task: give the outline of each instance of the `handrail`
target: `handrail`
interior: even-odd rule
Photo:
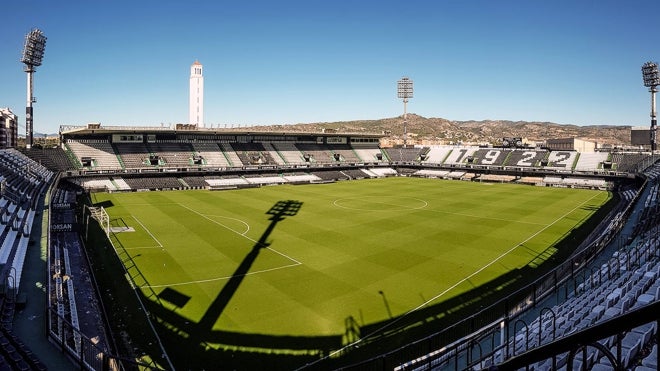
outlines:
[[[660,300],[616,317],[607,320],[580,331],[515,356],[497,365],[497,370],[502,371],[519,369],[536,362],[544,360],[566,352],[573,352],[582,347],[596,342],[601,339],[618,334],[647,323],[655,321],[660,325]]]

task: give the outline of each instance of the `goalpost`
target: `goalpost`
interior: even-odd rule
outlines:
[[[85,210],[89,211],[89,215],[86,216],[84,211],[83,213],[83,217],[85,225],[85,237],[87,240],[87,236],[89,221],[90,216],[94,219],[98,221],[100,225],[105,232],[109,238],[110,227],[109,229],[109,217],[103,206],[92,207],[85,205]]]

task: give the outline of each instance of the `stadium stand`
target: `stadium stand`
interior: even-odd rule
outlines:
[[[510,175],[488,174],[487,174],[483,174],[476,176],[475,181],[492,182],[505,183],[515,181],[517,177]]]
[[[303,143],[294,144],[298,150],[303,153],[303,157],[309,156],[309,162],[322,163],[332,163],[336,161],[333,156],[329,148],[325,146],[317,144]]]
[[[351,178],[350,177],[340,171],[330,170],[326,170],[324,171],[313,171],[312,174],[317,177],[323,181],[329,181],[348,180]]]
[[[385,150],[389,159],[394,163],[411,163],[420,160],[420,155],[423,151],[425,154],[428,150],[428,148],[386,148]]]
[[[394,169],[387,167],[383,168],[371,168],[369,169],[370,173],[377,177],[395,176],[399,174]]]
[[[444,162],[445,165],[462,165],[467,164],[469,159],[471,159],[474,154],[479,148],[472,146],[468,146],[466,147],[456,147],[452,149],[445,159]]]
[[[70,140],[65,144],[73,153],[83,167],[105,169],[113,169],[117,170],[122,168],[117,156],[111,144],[106,140],[90,140],[86,141]],[[89,165],[85,166],[83,165],[84,159],[88,159]]]
[[[547,163],[546,168],[555,169],[567,170],[571,170],[574,168],[575,162],[578,156],[578,153],[574,151],[551,151],[547,159]],[[597,164],[594,165],[597,166]]]
[[[450,171],[446,170],[424,169],[420,170],[418,170],[413,173],[413,175],[422,177],[437,178],[446,178]]]
[[[379,148],[354,148],[355,153],[359,159],[355,162],[375,163],[376,162],[387,162],[387,158]]]
[[[21,148],[20,151],[35,162],[44,166],[53,171],[64,171],[73,170],[79,168],[75,161],[69,157],[65,151],[61,148],[40,148],[32,147],[31,149]]]
[[[346,170],[342,170],[341,173],[347,177],[349,179],[360,179],[371,178],[374,176],[371,176],[367,173],[363,171],[360,169],[348,169]]]
[[[253,175],[247,176],[247,175],[243,178],[250,184],[266,185],[283,184],[287,182],[283,177],[275,175]]]
[[[584,179],[586,178],[569,177],[547,176],[543,178],[543,183],[550,186],[563,187],[575,188],[598,189],[608,189],[610,186],[607,181],[603,179],[592,178]]]
[[[345,144],[338,144],[330,146],[330,150],[332,154],[335,161],[351,163],[358,163],[363,162],[349,145]]]
[[[616,152],[611,154],[611,158],[612,168],[618,171],[623,172],[629,172],[634,173],[639,172],[650,165],[648,161],[650,155],[642,153],[624,153]]]
[[[262,144],[264,148],[275,163],[276,164],[281,166],[286,164],[286,162],[279,153],[270,142],[263,142]]]
[[[287,182],[292,183],[312,183],[316,182],[321,181],[321,178],[312,174],[307,174],[287,173],[289,174],[284,174],[283,177]]]
[[[272,143],[272,145],[284,160],[286,164],[300,164],[305,162],[302,154],[296,147],[294,143],[286,142],[281,143]]]
[[[90,178],[82,178],[72,179],[72,181],[77,183],[84,189],[90,191],[114,191],[118,189],[110,178],[102,177],[92,177]]]
[[[13,318],[18,305],[25,305],[18,302],[21,296],[19,291],[25,258],[30,240],[31,231],[38,203],[52,179],[53,173],[14,149],[0,150],[0,196],[0,210],[2,214],[0,239],[2,243],[0,249],[0,281],[3,287],[0,293],[0,365],[7,369],[28,370],[45,370],[46,368],[24,343],[11,332]]]
[[[117,191],[127,191],[131,190],[131,188],[122,177],[114,177],[112,178],[111,179],[112,183],[115,187],[116,192]]]
[[[524,184],[542,186],[543,181],[543,177],[536,177],[524,176],[519,178],[516,183]]]
[[[275,165],[277,164],[270,154],[261,143],[232,143],[231,147],[237,156],[244,165],[255,165],[268,164]]]
[[[596,171],[602,168],[602,163],[608,160],[609,153],[605,152],[595,152],[591,153],[580,153],[574,168],[577,171]]]
[[[476,151],[473,155],[473,163],[481,165],[498,166],[502,166],[505,162],[510,154],[512,150],[504,149],[483,148]]]
[[[538,149],[534,150],[528,149],[516,149],[511,152],[508,157],[505,164],[506,166],[519,167],[536,167],[541,166],[542,162],[548,155],[548,151]]]
[[[120,143],[118,144],[113,144],[113,146],[120,157],[122,162],[126,168],[140,168],[149,166],[148,159],[150,154],[146,148],[145,144],[141,143]]]
[[[213,188],[235,188],[239,186],[250,184],[244,178],[238,177],[223,178],[212,178],[206,179],[207,184]]]
[[[633,308],[646,305],[660,298],[660,283],[657,279],[660,268],[660,263],[648,249],[657,246],[658,241],[651,239],[643,242],[642,247],[633,246],[630,250],[615,252],[611,257],[618,263],[614,266],[605,262],[600,269],[588,276],[586,281],[579,286],[576,293],[565,301],[554,306],[542,316],[536,318],[526,328],[531,329],[541,328],[528,336],[524,328],[510,338],[512,356],[523,351],[555,340],[565,334],[569,334],[573,331],[583,329],[597,323],[624,313]],[[627,369],[641,346],[647,344],[656,330],[652,323],[632,330],[625,336],[635,338],[633,346],[626,347],[627,354],[624,365]],[[593,348],[589,350],[587,367],[591,367],[600,355],[597,349]],[[630,270],[632,262],[627,261],[633,256],[642,257],[643,261],[636,261],[640,268]],[[612,337],[602,340],[602,344],[607,344],[609,349],[614,346],[616,339]],[[566,357],[555,360],[557,368],[564,366]],[[537,368],[549,368],[551,361],[545,361]],[[579,369],[581,365],[574,364],[573,367]],[[524,343],[521,338],[529,338]]]
[[[164,190],[183,189],[183,185],[177,178],[173,177],[166,176],[164,177],[137,177],[123,178],[130,188],[134,190]]]
[[[205,182],[203,178],[199,177],[188,176],[184,176],[179,179],[185,184],[186,187],[193,189],[203,189],[207,187],[209,184]]]
[[[198,155],[202,157],[205,165],[225,168],[230,166],[230,164],[225,156],[216,143],[194,142],[192,145],[194,150]]]
[[[240,167],[247,164],[243,164],[240,158],[236,152],[235,152],[230,143],[221,143],[220,146],[222,150],[230,165],[230,166],[235,167]]]
[[[157,156],[161,159],[161,165],[169,167],[187,167],[192,164],[191,160],[193,156],[193,148],[189,143],[181,142],[166,142],[161,141],[153,143],[147,143],[147,147],[150,153]]]
[[[452,146],[431,146],[428,151],[425,155],[424,162],[431,163],[442,164],[447,156],[452,150]]]

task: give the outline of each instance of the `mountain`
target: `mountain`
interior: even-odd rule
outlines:
[[[630,126],[621,126],[599,125],[583,126],[559,124],[550,122],[538,122],[495,120],[469,121],[454,121],[441,118],[428,118],[414,114],[407,114],[407,128],[409,143],[442,144],[462,142],[467,143],[499,143],[503,137],[521,137],[533,142],[541,142],[547,139],[576,138],[596,142],[600,145],[604,144],[613,145],[630,145]],[[403,130],[403,116],[371,120],[362,120],[335,122],[305,123],[286,125],[256,126],[247,128],[251,131],[319,132],[330,129],[342,133],[384,133],[394,140],[402,138]]]

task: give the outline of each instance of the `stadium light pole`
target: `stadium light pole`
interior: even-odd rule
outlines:
[[[25,65],[24,70],[27,74],[27,93],[26,116],[26,148],[31,148],[33,140],[33,111],[32,104],[37,101],[33,96],[33,74],[36,70],[36,67],[41,65],[45,48],[46,38],[41,30],[34,28],[26,35],[21,62]]]
[[[656,104],[655,95],[658,90],[656,86],[660,85],[660,74],[658,68],[658,64],[655,62],[646,62],[642,67],[643,81],[645,87],[648,87],[651,94],[651,124],[650,131],[651,153],[653,154],[657,148],[656,139],[657,124],[656,115]]]
[[[398,98],[403,98],[404,108],[404,116],[403,114],[404,121],[403,134],[404,148],[407,144],[407,105],[408,99],[413,97],[413,81],[407,77],[403,77],[398,81],[397,86],[397,92]]]

